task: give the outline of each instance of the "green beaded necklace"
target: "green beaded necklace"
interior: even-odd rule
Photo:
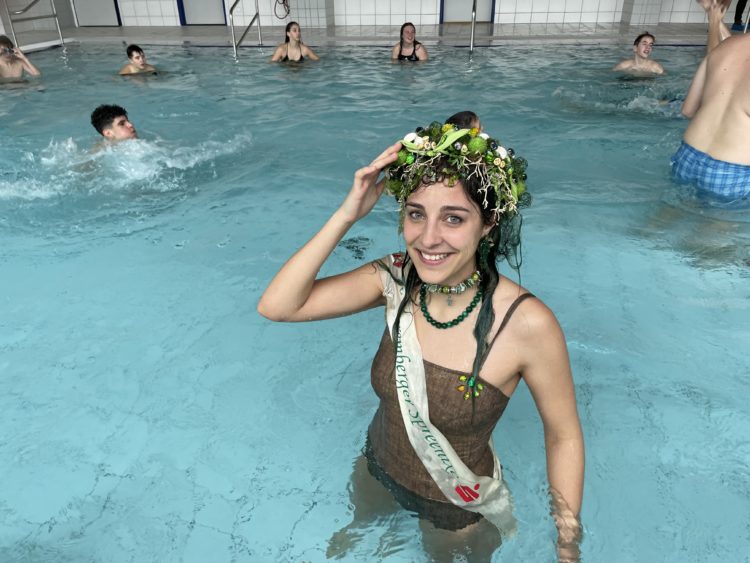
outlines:
[[[456,326],[468,317],[468,316],[481,301],[483,294],[482,288],[479,287],[475,296],[463,312],[458,315],[455,319],[447,322],[438,322],[430,315],[427,309],[426,298],[427,287],[423,284],[422,284],[419,291],[420,303],[420,309],[425,319],[433,326],[439,329],[447,329]]]

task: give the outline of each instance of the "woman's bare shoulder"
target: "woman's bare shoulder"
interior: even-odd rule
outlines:
[[[514,337],[522,339],[534,339],[546,334],[555,333],[560,330],[556,317],[549,307],[538,297],[521,285],[502,275],[493,299],[497,322],[501,322],[515,305],[507,324],[505,330],[511,332]],[[524,294],[530,294],[530,297],[522,298]]]

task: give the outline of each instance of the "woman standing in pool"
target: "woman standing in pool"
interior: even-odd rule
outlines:
[[[303,62],[306,57],[317,62],[319,59],[315,52],[301,41],[301,31],[298,22],[289,22],[285,29],[285,42],[278,45],[272,56],[270,62],[285,62],[289,61],[296,62]]]
[[[525,189],[525,161],[484,133],[436,123],[408,134],[355,174],[350,193],[319,232],[284,265],[263,294],[257,311],[274,321],[308,321],[343,316],[380,306],[385,307],[387,326],[372,365],[372,384],[381,402],[369,429],[362,463],[402,506],[438,528],[465,531],[456,539],[477,538],[471,530],[487,530],[485,519],[506,535],[514,532],[511,499],[490,439],[510,397],[523,378],[530,389],[543,422],[549,479],[561,552],[575,559],[580,528],[577,517],[581,505],[584,461],[583,443],[565,340],[554,315],[539,299],[498,272],[497,262],[505,258],[517,269],[521,219],[519,209],[531,200]],[[320,268],[353,224],[370,212],[385,188],[399,201],[406,253],[396,253],[340,275],[317,279]],[[355,470],[354,489],[372,487],[375,480]],[[356,499],[354,528],[360,512],[377,510]],[[353,500],[364,493],[353,490]],[[385,180],[376,181],[385,168]]]
[[[423,61],[428,59],[428,54],[426,48],[419,42],[415,38],[416,31],[413,23],[407,22],[401,26],[399,43],[392,48],[391,60],[408,61]]]

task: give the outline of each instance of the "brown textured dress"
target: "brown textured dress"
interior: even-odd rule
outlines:
[[[370,425],[365,453],[370,472],[385,485],[404,508],[417,512],[419,516],[430,520],[436,527],[456,530],[482,519],[480,514],[465,510],[449,502],[435,483],[412,447],[405,429],[396,390],[394,346],[386,328],[372,365],[371,376],[372,385],[380,400],[380,405]],[[464,463],[477,475],[492,476],[494,467],[494,456],[489,444],[491,435],[509,400],[499,389],[482,380],[484,388],[477,398],[466,400],[458,389],[460,372],[424,361],[430,421],[446,438]],[[506,315],[500,331],[510,316]]]

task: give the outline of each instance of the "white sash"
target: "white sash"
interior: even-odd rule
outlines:
[[[479,513],[497,527],[503,537],[511,536],[516,530],[516,521],[512,513],[512,499],[501,474],[501,466],[490,437],[490,447],[495,458],[493,477],[478,476],[471,471],[458,456],[446,438],[430,423],[426,389],[424,365],[413,316],[413,307],[410,301],[403,310],[399,330],[399,339],[396,349],[395,377],[398,397],[405,428],[412,447],[439,488],[452,503],[466,510]],[[391,274],[400,277],[400,255],[390,255],[387,260],[390,271],[381,271],[384,289],[383,293],[387,300],[386,309],[386,319],[391,335],[400,303],[405,297],[405,287],[395,282]]]

